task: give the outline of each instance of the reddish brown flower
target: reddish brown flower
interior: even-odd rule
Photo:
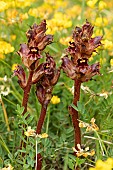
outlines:
[[[62,68],[67,75],[69,77],[74,80],[75,79],[77,79],[81,81],[81,82],[85,82],[91,79],[94,75],[99,74],[99,63],[94,64],[90,65],[87,64],[87,60],[84,59],[83,61],[81,60],[79,61],[78,59],[78,64],[76,65],[74,65],[72,61],[67,57],[65,57],[61,60],[63,61],[62,64]]]
[[[18,53],[21,57],[24,65],[28,68],[33,69],[35,69],[35,66],[34,65],[37,61],[39,59],[43,56],[41,56],[41,51],[43,51],[48,44],[52,43],[53,39],[53,36],[51,35],[46,35],[46,20],[42,21],[39,25],[35,24],[30,28],[31,29],[27,31],[26,35],[28,39],[28,43],[26,44],[21,44],[20,47],[20,51],[19,49]]]
[[[97,47],[101,45],[101,42],[102,36],[98,36],[94,38],[91,38],[91,37],[93,33],[93,26],[88,22],[87,22],[81,27],[83,28],[77,27],[76,27],[73,33],[73,38],[74,42],[70,42],[70,44],[67,50],[67,52],[69,52],[72,57],[72,59],[75,65],[76,63],[77,65],[77,61],[78,59],[82,59],[86,58],[86,59],[90,58],[92,54],[95,50]]]
[[[41,104],[43,104],[47,105],[50,101],[51,100],[53,87],[57,82],[60,75],[60,69],[57,69],[56,66],[55,62],[51,56],[50,56],[48,52],[46,55],[46,61],[43,66],[44,68],[44,73],[40,80],[37,84],[36,92],[38,99]]]
[[[46,46],[46,45],[50,44],[53,40],[53,36],[51,35],[47,35],[45,34],[46,30],[46,20],[43,20],[39,25],[35,24],[32,26],[30,30],[28,30],[26,34],[28,39],[28,45],[30,49],[30,47],[32,48],[36,48],[36,50],[40,50],[40,51],[44,49]]]
[[[68,48],[67,47],[67,51],[71,56],[71,61],[68,57],[68,55],[65,56],[62,60],[62,68],[67,75],[68,76],[72,79],[77,79],[82,82],[84,82],[90,80],[94,75],[99,74],[99,63],[94,64],[92,65],[88,65],[88,60],[97,47],[101,45],[101,42],[102,36],[98,36],[94,38],[91,38],[91,37],[93,33],[93,27],[90,23],[86,21],[86,23],[81,27],[83,28],[77,27],[76,27],[73,33],[73,38],[74,42],[70,42],[70,44]]]
[[[20,87],[24,89],[25,88],[27,83],[26,80],[26,76],[23,68],[21,67],[23,66],[17,65],[15,70],[14,71],[13,76],[17,76],[18,78],[18,82],[20,86]]]

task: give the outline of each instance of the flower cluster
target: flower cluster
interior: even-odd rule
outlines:
[[[76,153],[77,157],[83,156],[83,157],[92,156],[95,154],[95,151],[94,150],[89,151],[89,147],[86,147],[85,149],[82,149],[81,147],[80,144],[77,144],[77,149],[76,149],[73,147],[72,149],[73,149],[73,150]],[[78,150],[77,150],[78,149]]]
[[[31,126],[28,126],[27,129],[28,130],[23,133],[28,137],[31,137],[29,136],[33,137],[34,135],[34,137],[43,138],[47,138],[48,136],[48,134],[46,133],[40,134],[36,134],[36,131],[33,129],[31,129]]]
[[[38,99],[41,104],[47,104],[50,102],[52,95],[52,91],[53,87],[57,82],[60,75],[60,69],[58,69],[56,68],[56,64],[52,56],[51,57],[49,53],[46,53],[46,62],[40,63],[39,59],[43,57],[41,54],[41,53],[45,48],[48,44],[52,43],[53,37],[52,35],[46,35],[46,20],[43,20],[39,25],[35,24],[28,30],[26,34],[28,41],[28,42],[26,45],[25,43],[20,45],[21,46],[19,51],[18,52],[18,53],[21,57],[23,64],[31,71],[33,71],[32,80],[31,79],[31,84],[37,84],[36,87],[36,94]],[[27,87],[27,80],[26,75],[24,69],[19,65],[15,65],[16,69],[14,71],[14,75],[18,76],[18,82],[21,88],[24,89]]]
[[[57,82],[60,75],[60,69],[56,69],[56,65],[54,59],[53,61],[53,57],[50,56],[48,52],[46,55],[46,62],[41,65],[41,68],[42,66],[44,72],[42,77],[41,77],[39,82],[37,84],[36,94],[38,99],[41,104],[43,104],[47,105],[50,101],[51,100],[53,87]]]
[[[53,36],[51,35],[47,35],[45,34],[46,30],[46,20],[43,20],[39,25],[35,24],[31,27],[32,28],[28,30],[26,34],[28,41],[28,43],[26,44],[21,44],[20,47],[20,51],[19,49],[18,53],[21,57],[24,65],[28,68],[31,69],[35,69],[35,64],[37,64],[37,63],[41,57],[42,57],[40,53],[45,49],[45,47],[53,41]]]
[[[87,20],[86,23],[81,27],[83,28],[77,27],[76,27],[73,33],[73,42],[70,42],[70,44],[68,48],[67,49],[67,53],[69,53],[71,56],[71,61],[67,55],[62,59],[63,63],[62,62],[62,67],[64,71],[67,75],[68,76],[72,79],[77,79],[82,82],[85,82],[91,79],[94,75],[99,74],[99,63],[94,64],[90,65],[88,65],[88,59],[91,57],[92,53],[96,51],[95,49],[102,44],[101,43],[102,36],[98,36],[94,38],[92,38],[93,31],[93,27]]]
[[[0,40],[0,58],[3,59],[6,57],[2,54],[7,54],[13,52],[14,51],[14,47],[9,43],[2,40]]]
[[[27,131],[23,133],[28,137],[32,136],[36,136],[36,133],[34,129],[31,129],[31,126],[28,126]]]
[[[96,165],[93,169],[92,167],[88,169],[91,170],[112,170],[113,166],[113,158],[109,158],[105,161],[99,160],[97,160]]]
[[[99,128],[95,123],[95,119],[93,117],[90,122],[92,123],[90,124],[86,123],[80,120],[79,124],[79,128],[80,126],[82,128],[87,127],[86,130],[87,132],[92,131],[98,131],[99,129]]]

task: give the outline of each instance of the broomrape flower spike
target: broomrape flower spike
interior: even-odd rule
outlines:
[[[79,27],[75,27],[72,38],[73,38],[73,41],[69,42],[69,45],[67,49],[66,50],[66,54],[62,59],[62,63],[61,67],[68,77],[70,77],[73,81],[74,79],[74,94],[73,103],[76,107],[80,97],[80,91],[81,83],[86,82],[92,79],[92,77],[98,74],[100,74],[99,71],[100,67],[99,63],[97,63],[90,65],[88,63],[89,58],[91,58],[94,51],[95,52],[96,52],[96,48],[100,46],[101,44],[102,36],[97,36],[93,38],[92,39],[93,31],[94,27],[86,20],[86,22],[81,28]],[[72,120],[74,128],[75,142],[75,146],[76,150],[78,150],[77,143],[81,144],[81,132],[80,132],[78,111],[76,110],[71,106],[69,106],[69,110],[71,117],[72,115]],[[70,60],[69,56],[70,54],[71,58]],[[76,151],[75,154],[76,156]]]
[[[57,82],[60,75],[60,69],[57,69],[56,67],[55,60],[54,62],[53,57],[51,57],[49,53],[46,53],[46,62],[44,63],[43,64],[44,73],[42,77],[41,77],[39,82],[37,83],[36,94],[39,101],[42,105],[45,104],[43,105],[47,105],[50,101],[52,97],[52,93],[53,87]],[[57,104],[58,102],[59,98],[58,100],[57,98]]]
[[[90,65],[88,65],[88,60],[92,55],[92,53],[96,51],[95,49],[99,46],[101,45],[102,36],[98,36],[94,38],[91,38],[91,37],[93,33],[93,29],[94,27],[87,21],[86,20],[86,24],[83,25],[82,28],[78,27],[76,27],[73,33],[73,38],[74,42],[70,42],[70,44],[68,48],[67,49],[67,54],[68,52],[71,56],[72,57],[71,60],[67,57],[69,56],[67,55],[63,58],[62,59],[62,68],[67,75],[68,76],[72,79],[74,80],[76,78],[80,80],[81,82],[85,82],[91,79],[94,75],[99,74],[99,67],[100,69],[99,63],[94,64]]]
[[[23,64],[28,68],[31,69],[35,69],[35,63],[37,66],[37,62],[38,62],[41,57],[42,59],[41,53],[45,48],[48,44],[52,43],[53,39],[53,36],[51,35],[46,35],[46,20],[43,20],[39,25],[35,24],[26,32],[27,40],[28,38],[28,42],[27,44],[23,43],[25,44],[20,44],[20,50],[18,52],[19,55],[21,56]]]

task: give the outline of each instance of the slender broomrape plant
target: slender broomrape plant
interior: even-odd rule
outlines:
[[[52,95],[52,91],[54,86],[57,82],[59,78],[60,74],[61,67],[67,75],[69,77],[74,81],[74,96],[73,103],[76,107],[80,97],[80,91],[81,83],[91,80],[94,75],[99,74],[99,63],[94,64],[90,65],[88,64],[88,60],[97,47],[101,45],[101,41],[102,37],[100,36],[91,39],[93,32],[93,27],[90,23],[86,21],[82,28],[78,27],[77,26],[73,32],[73,42],[70,42],[70,44],[66,51],[68,51],[66,55],[62,60],[62,66],[58,69],[56,68],[56,64],[52,56],[48,53],[46,53],[46,61],[40,64],[40,59],[43,57],[41,53],[46,47],[48,45],[53,41],[53,35],[46,35],[46,22],[44,19],[39,25],[35,24],[28,30],[26,34],[28,42],[20,45],[20,49],[17,53],[21,56],[22,62],[29,71],[28,79],[22,66],[18,65],[14,71],[14,75],[18,77],[18,82],[20,86],[23,90],[23,97],[22,106],[24,106],[24,110],[22,114],[23,116],[27,111],[27,105],[30,92],[32,85],[36,84],[36,94],[37,98],[41,105],[41,112],[37,124],[36,131],[36,135],[40,134],[43,125],[47,110],[48,105],[50,102]],[[81,145],[81,134],[78,119],[78,112],[71,106],[69,106],[69,111],[71,115],[74,128],[75,142],[75,151],[80,150],[77,148],[78,144]],[[36,165],[36,170],[41,170],[42,164],[42,157],[39,152],[36,156],[37,160]],[[21,148],[23,145],[25,149],[27,145],[21,140]],[[71,60],[68,55],[69,53],[71,57]],[[76,151],[75,154],[77,156]]]
[[[63,58],[62,59],[62,68],[68,77],[70,77],[73,81],[74,79],[74,94],[73,103],[76,107],[80,97],[80,91],[81,83],[86,82],[92,79],[92,77],[98,74],[100,74],[99,71],[99,67],[100,69],[99,63],[97,63],[90,65],[88,64],[88,60],[92,55],[92,53],[96,51],[95,49],[99,46],[101,45],[102,36],[98,36],[94,38],[92,38],[93,30],[94,27],[87,21],[86,22],[82,27],[83,28],[77,27],[76,26],[73,32],[73,42],[70,42],[69,47],[66,49],[67,53],[65,57]],[[72,120],[74,128],[75,144],[76,151],[80,149],[76,147],[79,143],[81,146],[81,134],[79,124],[78,118],[79,119],[78,111],[76,110],[71,106],[69,106],[69,110],[71,117],[72,115]],[[71,58],[72,59],[69,58],[68,53],[70,54]]]
[[[24,70],[21,65],[18,65],[14,71],[14,75],[18,77],[18,82],[24,93],[23,97],[22,106],[24,106],[24,110],[22,114],[23,116],[27,111],[27,106],[30,90],[32,85],[36,83],[36,95],[42,107],[41,109],[41,113],[37,124],[36,134],[40,134],[43,124],[47,109],[47,107],[51,99],[52,95],[52,91],[53,87],[57,82],[60,75],[60,69],[56,69],[56,65],[54,60],[53,57],[51,57],[49,53],[46,53],[46,62],[41,64],[40,63],[40,58],[42,58],[41,52],[43,51],[48,44],[52,43],[53,39],[53,35],[46,35],[46,22],[44,19],[39,25],[35,24],[27,31],[26,35],[28,40],[27,44],[25,43],[20,45],[20,49],[18,53],[21,57],[23,63],[25,67],[27,67],[29,71],[29,75],[26,79],[26,74]],[[41,163],[42,159],[41,154],[37,154],[37,165],[36,170],[40,170],[42,165]],[[21,148],[22,146],[26,147],[25,142],[24,145],[21,141]]]

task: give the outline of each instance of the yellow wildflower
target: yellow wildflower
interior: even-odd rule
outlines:
[[[24,21],[22,20],[28,19],[28,14],[27,13],[21,14],[23,13],[19,14],[20,21]]]
[[[1,12],[7,9],[8,7],[6,2],[2,1],[0,1],[0,12]]]
[[[104,1],[100,1],[99,4],[98,8],[99,6],[99,10],[102,10],[106,8],[107,6],[107,5]]]
[[[30,8],[28,14],[32,16],[37,18],[38,16],[38,12],[37,8]]]
[[[94,23],[94,25],[100,27],[108,25],[108,19],[104,17],[103,18],[101,17],[97,17]]]
[[[112,40],[113,27],[110,28],[112,29],[104,28],[104,38],[110,40]],[[99,34],[98,33],[98,35],[99,35]],[[102,34],[101,33],[101,35],[102,35]]]
[[[53,11],[53,7],[51,5],[47,4],[44,3],[44,4],[40,6],[37,8],[30,8],[28,14],[36,18],[38,17],[42,18],[40,17],[47,19],[49,16]]]
[[[48,134],[46,133],[42,133],[44,134],[38,134],[37,137],[42,138],[47,138],[48,136]]]
[[[18,11],[15,9],[9,9],[6,11],[7,19],[9,24],[15,23],[17,21]]]
[[[28,1],[24,0],[15,0],[17,1],[13,0],[10,4],[11,7],[15,7],[24,8],[31,5],[31,0],[26,0]]]
[[[89,151],[89,147],[87,147],[83,150],[80,145],[81,144],[77,144],[77,146],[78,150],[73,147],[72,148],[75,153],[76,153],[77,157],[84,156],[82,157],[92,156],[96,153],[95,152],[94,150]]]
[[[104,44],[103,48],[104,46],[104,49],[111,50],[113,49],[113,42],[109,40],[105,39],[107,40],[103,40],[102,43]]]
[[[106,63],[106,58],[100,58],[100,65],[104,65],[102,64]]]
[[[75,5],[65,10],[65,12],[71,20],[72,17],[73,18],[74,18],[79,15],[81,14],[81,9],[80,5]]]
[[[71,37],[64,37],[60,38],[60,43],[64,45],[68,45],[69,43],[72,39]]]
[[[87,0],[87,4],[90,8],[94,8],[96,3],[97,3],[98,0],[89,0],[88,2]]]
[[[4,56],[1,52],[0,54],[0,59],[5,59],[5,54]]]
[[[113,68],[113,59],[110,60],[110,64]]]
[[[12,71],[16,70],[18,65],[18,63],[17,65],[16,63],[12,65]]]
[[[86,123],[80,120],[79,125],[79,127],[84,128],[82,127],[86,127],[86,131],[98,131],[99,129],[99,128],[95,123],[95,119],[93,117],[90,122],[92,123],[90,124]]]
[[[30,126],[28,126],[28,128],[26,132],[23,133],[28,137],[31,136],[36,136],[35,130],[30,128],[32,127]]]
[[[51,98],[51,102],[52,104],[56,104],[60,103],[60,98],[57,97],[59,96],[54,96]]]
[[[113,166],[113,158],[109,158],[105,161],[99,160],[97,160],[96,165],[93,169],[92,167],[88,169],[91,170],[112,170]]]
[[[9,164],[8,166],[1,169],[2,170],[13,170],[14,168]]]
[[[0,43],[0,53],[2,53],[6,54],[10,53],[14,51],[14,47],[12,46],[10,46],[12,45],[6,42],[1,40]]]
[[[72,26],[72,22],[69,18],[68,16],[67,18],[67,15],[60,12],[56,12],[51,20],[47,20],[48,29],[47,30],[47,34],[53,34],[57,31],[60,31],[64,29],[68,28]]]
[[[16,39],[16,35],[12,34],[14,35],[9,36],[11,37],[11,40],[15,40]]]
[[[53,3],[54,6],[52,6],[56,9],[62,8],[66,8],[68,5],[68,1],[60,0],[55,1],[55,0],[54,1],[54,5]]]

